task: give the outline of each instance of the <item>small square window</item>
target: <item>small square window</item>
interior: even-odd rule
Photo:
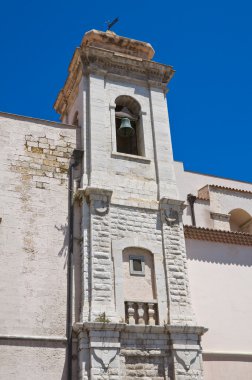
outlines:
[[[135,275],[144,276],[145,274],[145,266],[144,257],[142,256],[130,256],[130,262],[129,260],[130,266],[130,273],[131,275]]]

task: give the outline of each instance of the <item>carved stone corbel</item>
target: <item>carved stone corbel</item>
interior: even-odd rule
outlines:
[[[163,198],[159,201],[159,205],[161,214],[161,221],[171,227],[175,225],[179,224],[181,218],[183,213],[183,211],[186,207],[184,201],[176,200],[167,198]]]
[[[119,348],[106,348],[108,347],[102,348],[98,347],[93,349],[93,354],[95,361],[101,365],[102,372],[106,373],[108,370],[113,361],[115,360],[119,352]]]
[[[200,351],[198,350],[177,350],[176,352],[175,350],[175,355],[177,362],[181,364],[187,372],[188,371],[189,371],[192,365],[196,360],[199,355]]]
[[[87,202],[91,204],[91,211],[97,215],[102,216],[106,215],[109,212],[110,202],[112,194],[112,190],[108,189],[93,187],[87,187],[84,192],[84,195],[87,200]]]

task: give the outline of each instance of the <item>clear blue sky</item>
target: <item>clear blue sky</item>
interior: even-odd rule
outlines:
[[[173,66],[176,72],[169,86],[168,101],[175,159],[184,162],[185,169],[252,182],[251,156],[252,124],[252,4],[250,0],[231,1],[224,0],[144,1],[94,1],[66,0],[20,1],[1,2],[0,42],[1,51],[0,70],[0,110],[2,111],[52,120],[59,120],[52,107],[57,94],[66,79],[67,68],[75,48],[79,45],[84,32],[93,28],[105,31],[105,21],[119,15],[120,21],[113,30],[118,34],[150,42],[156,51],[155,60]]]

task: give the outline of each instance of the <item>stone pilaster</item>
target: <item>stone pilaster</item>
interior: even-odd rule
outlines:
[[[90,371],[89,347],[89,341],[87,331],[82,331],[82,329],[76,329],[78,340],[78,380],[88,380],[90,379],[89,375]]]
[[[169,326],[168,324],[167,329],[169,333],[170,341],[171,354],[173,363],[173,373],[172,380],[203,380],[203,372],[202,351],[200,343],[200,336],[205,333],[207,329],[197,326],[186,326],[182,327],[178,326]]]
[[[183,210],[185,206],[183,201],[165,198],[160,199],[160,208],[162,225],[163,243],[168,294],[169,324],[194,324],[194,316],[192,311],[189,288],[187,266],[187,260],[186,256],[182,217]]]
[[[110,220],[110,216],[109,211],[112,192],[111,190],[92,187],[88,187],[83,191],[89,205],[90,221],[89,230],[90,228],[89,239],[89,302],[90,312],[89,319],[93,321],[100,318],[105,312],[105,318],[113,319],[114,314],[113,277],[111,253]]]
[[[119,380],[123,378],[123,370],[121,367],[121,362],[119,354],[121,346],[120,339],[120,331],[126,326],[123,324],[89,322],[82,324],[75,324],[74,329],[75,332],[78,337],[79,349],[79,380]]]

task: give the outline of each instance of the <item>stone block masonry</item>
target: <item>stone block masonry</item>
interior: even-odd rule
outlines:
[[[0,359],[1,365],[0,378],[9,378],[14,380],[27,379],[57,379],[64,378],[66,309],[66,258],[68,239],[68,168],[69,160],[75,145],[75,128],[55,123],[9,115],[0,115],[0,216],[2,220],[0,227],[0,270],[1,286],[0,337],[10,337],[8,341],[0,339]]]
[[[196,327],[190,299],[182,220],[183,201],[162,198],[159,203],[159,209],[148,208],[148,201],[145,208],[125,206],[114,201],[112,190],[88,186],[85,190],[79,190],[84,196],[84,210],[90,209],[84,213],[83,228],[83,289],[84,311],[81,317],[85,327],[79,336],[80,363],[81,363],[80,379],[125,379],[130,380],[137,379],[202,380],[202,365],[200,336],[206,329]],[[154,260],[155,274],[155,284],[159,317],[159,326],[146,326],[137,320],[135,325],[128,321],[125,311],[125,299],[124,249],[132,249],[132,253],[140,249],[150,251]],[[107,321],[98,320],[102,313],[106,314]],[[91,367],[85,366],[83,361],[91,363]],[[139,293],[137,287],[133,293]],[[128,322],[127,326],[121,322]]]
[[[13,171],[33,180],[37,188],[44,189],[48,189],[50,184],[52,186],[57,184],[62,185],[66,184],[70,158],[75,146],[74,142],[69,141],[69,136],[60,133],[57,139],[47,138],[46,135],[36,136],[29,134],[24,136],[24,150],[15,160],[11,161],[10,168]]]
[[[189,287],[187,264],[187,260],[185,248],[184,236],[182,220],[182,215],[184,207],[184,203],[178,200],[173,200],[165,198],[162,198],[160,202],[160,208],[162,223],[163,238],[165,265],[169,292],[168,296],[169,308],[169,320],[171,324],[182,324],[191,325],[195,324],[195,318],[192,310]]]
[[[87,322],[83,323],[76,323],[74,326],[74,331],[78,339],[79,345],[79,356],[80,368],[79,379],[128,380],[144,379],[161,380],[202,380],[202,370],[200,358],[201,348],[198,343],[198,336],[204,332],[204,329],[199,327],[181,327],[168,325],[164,326],[136,326],[119,323],[108,323]]]

